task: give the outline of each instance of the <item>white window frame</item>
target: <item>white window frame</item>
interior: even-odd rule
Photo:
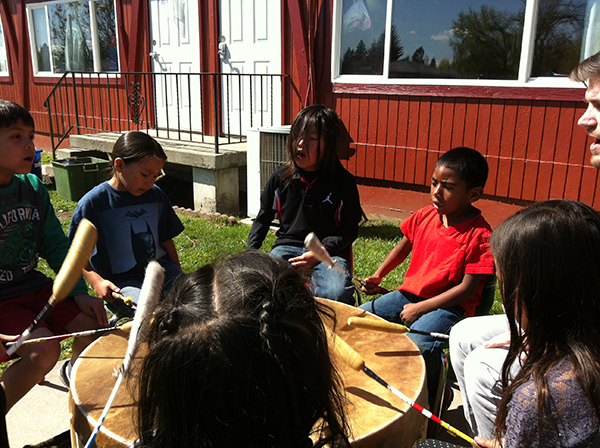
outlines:
[[[473,79],[415,78],[389,78],[389,58],[384,56],[383,75],[340,75],[341,43],[342,0],[334,0],[332,34],[331,81],[336,84],[367,84],[390,85],[408,85],[423,86],[427,85],[448,86],[508,87],[533,87],[556,88],[568,88],[581,87],[581,84],[571,81],[566,77],[530,77],[533,60],[534,40],[539,0],[526,0],[522,44],[518,76],[516,80]],[[391,35],[393,0],[387,0],[385,38],[384,47],[385,55],[389,55],[391,43],[389,37]]]
[[[33,18],[33,9],[44,9],[46,18],[48,17],[47,8],[50,5],[67,3],[70,0],[57,0],[40,3],[27,4],[27,14],[28,28],[31,52],[31,57],[34,75],[37,77],[62,77],[64,73],[56,73],[52,71],[40,71],[38,65],[35,49],[36,48],[35,33]],[[100,49],[100,43],[98,39],[95,0],[88,0],[90,16],[90,25],[93,53],[94,72],[89,73],[105,73],[109,75],[119,73],[117,72],[103,72],[101,68]],[[117,22],[116,12],[117,10],[115,0],[112,0],[115,11],[115,30],[117,42],[119,42],[119,28]],[[51,66],[52,68],[52,57],[50,29],[48,22],[46,29],[48,34],[47,38],[50,50]],[[120,59],[119,46],[117,45],[117,58],[120,67]]]
[[[0,69],[0,76],[10,76],[10,70],[8,57],[8,53],[6,49],[6,42],[4,30],[5,29],[4,24],[1,17],[0,18],[0,31],[1,35],[0,37],[4,43],[5,44],[1,47],[4,51],[0,51],[0,57],[3,57],[6,62],[6,71],[1,71]]]

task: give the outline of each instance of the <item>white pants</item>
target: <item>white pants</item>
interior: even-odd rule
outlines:
[[[450,359],[459,384],[462,396],[464,413],[473,435],[493,440],[496,414],[501,398],[501,371],[508,351],[507,348],[485,348],[484,344],[491,339],[496,336],[509,331],[507,317],[503,314],[469,318],[462,320],[453,327],[450,333]]]

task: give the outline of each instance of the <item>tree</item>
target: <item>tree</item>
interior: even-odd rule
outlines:
[[[414,62],[423,65],[425,62],[425,52],[424,48],[421,46],[417,48],[413,54],[412,58],[412,62]]]
[[[366,56],[367,55],[367,51],[365,42],[361,39],[358,43],[356,48],[355,51],[355,55],[357,58],[361,58]]]
[[[455,56],[451,67],[463,77],[472,78],[516,79],[518,72],[524,16],[524,11],[512,13],[497,10],[487,6],[481,6],[480,10],[461,12],[453,23],[453,37],[450,42]],[[578,63],[586,4],[575,0],[539,0],[532,72],[532,76],[547,76],[556,73],[567,73]]]
[[[372,74],[381,75],[383,72],[383,67],[385,51],[385,32],[382,32],[378,37],[374,39],[368,49],[362,38],[358,43],[355,49],[347,48],[341,62],[341,74]],[[404,53],[404,49],[401,43],[396,27],[392,25],[390,48],[390,63],[398,60]]]
[[[344,74],[348,74],[352,73],[352,68],[354,57],[354,51],[349,47],[348,47],[342,59],[341,66],[341,73]]]
[[[463,77],[474,78],[516,79],[520,54],[522,22],[520,14],[498,11],[493,8],[483,5],[478,12],[471,9],[467,12],[460,12],[457,18],[453,23],[453,36],[450,42],[454,55],[453,69]]]
[[[390,59],[390,63],[396,61],[400,59],[404,53],[404,47],[402,46],[400,38],[395,24],[392,24],[391,31]]]
[[[541,0],[539,7],[535,40],[532,76],[547,76],[558,73],[567,74],[579,61],[581,46],[581,37],[583,33],[586,4],[570,0]]]

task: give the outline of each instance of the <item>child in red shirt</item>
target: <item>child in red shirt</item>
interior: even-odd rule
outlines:
[[[360,308],[393,322],[411,325],[412,329],[448,334],[453,325],[466,317],[474,315],[475,308],[481,301],[481,295],[488,275],[494,274],[494,264],[489,245],[491,228],[479,211],[472,204],[482,196],[488,173],[488,164],[480,153],[470,148],[458,147],[447,152],[436,163],[432,177],[431,192],[433,204],[418,211],[400,225],[404,236],[373,275],[366,279],[366,291],[370,293],[370,285],[379,285],[383,277],[403,262],[412,251],[412,258],[403,283],[396,290],[364,304]],[[436,395],[444,341],[423,335],[408,334],[421,351],[426,362],[430,405]]]

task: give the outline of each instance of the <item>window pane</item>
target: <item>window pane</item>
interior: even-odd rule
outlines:
[[[424,2],[416,2],[409,0],[393,0],[393,9],[389,77],[394,78],[446,78],[469,79],[493,79],[512,80],[517,79],[521,49],[525,2],[521,0],[428,0]]]
[[[48,11],[52,46],[53,66],[55,73],[62,73],[69,70],[78,71],[93,71],[93,61],[91,40],[89,6],[87,2],[77,1],[48,5]]]
[[[5,43],[3,28],[1,20],[0,21],[0,73],[4,74],[8,74],[8,68],[7,55]]]
[[[37,70],[40,71],[51,72],[50,55],[50,51],[48,39],[48,32],[45,8],[36,8],[32,10],[32,15],[34,31],[34,38],[36,51],[37,63]]]
[[[574,66],[578,64],[582,48],[582,40],[587,2],[586,0],[540,0],[538,12],[534,46],[534,53],[531,77],[562,76],[567,76]]]
[[[386,8],[387,0],[343,0],[343,7],[341,46],[341,74],[352,74],[381,75],[383,71]]]
[[[116,25],[114,5],[113,0],[96,0],[96,18],[97,22],[98,36],[100,43],[100,55],[102,71],[119,71],[119,65],[117,48]]]

